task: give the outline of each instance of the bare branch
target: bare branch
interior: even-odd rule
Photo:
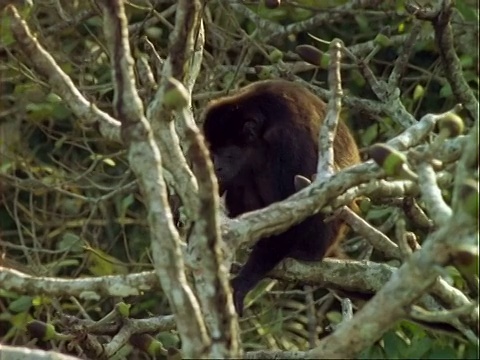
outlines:
[[[88,125],[97,124],[103,137],[115,141],[121,141],[120,136],[120,123],[106,113],[100,110],[92,103],[87,100],[78,90],[71,79],[58,65],[52,56],[44,49],[33,35],[25,22],[20,16],[18,12],[14,6],[7,6],[5,11],[12,18],[11,28],[16,40],[29,59],[36,59],[32,64],[37,71],[48,80],[54,91],[60,95],[66,102],[80,121]]]
[[[337,39],[333,39],[330,45],[330,61],[329,76],[329,86],[332,96],[328,102],[327,111],[324,123],[321,128],[318,141],[319,147],[319,153],[317,169],[317,173],[315,181],[323,181],[331,176],[335,170],[333,145],[341,110],[343,92],[341,84],[341,73],[340,68],[343,43]]]
[[[450,22],[454,5],[452,1],[448,0],[443,0],[442,5],[435,17],[433,21],[436,42],[439,49],[446,76],[451,84],[453,92],[459,101],[468,111],[470,116],[475,122],[479,121],[478,113],[479,109],[479,103],[462,73],[462,66],[460,60],[457,55],[454,46],[454,42],[451,23]]]
[[[351,321],[341,324],[333,334],[323,340],[317,348],[309,351],[307,358],[350,358],[354,356],[367,346],[374,343],[380,336],[396,322],[407,315],[405,305],[411,304],[416,298],[430,287],[440,273],[438,265],[443,264],[448,256],[445,245],[452,242],[453,238],[457,237],[459,233],[464,233],[465,226],[462,219],[455,218],[450,221],[448,225],[428,237],[423,248],[417,252],[413,253],[411,257],[367,304],[355,314]],[[366,326],[370,331],[358,331]],[[378,316],[378,309],[382,309],[382,316]]]
[[[205,326],[199,310],[198,304],[193,293],[186,280],[184,264],[178,232],[174,226],[167,198],[166,186],[163,178],[161,156],[153,139],[149,124],[143,114],[143,108],[136,92],[133,74],[133,61],[131,57],[128,36],[127,21],[122,1],[112,0],[105,0],[102,4],[103,8],[105,36],[110,47],[111,59],[115,82],[115,110],[122,123],[122,134],[128,146],[128,155],[130,166],[137,176],[146,198],[150,227],[152,252],[155,269],[172,307],[183,342],[183,355],[188,357],[202,354],[208,345],[208,339]]]

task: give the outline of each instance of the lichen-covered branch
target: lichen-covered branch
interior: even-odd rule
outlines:
[[[109,115],[99,109],[82,95],[71,79],[61,68],[50,54],[41,45],[33,35],[27,24],[20,16],[17,10],[14,6],[7,6],[5,11],[11,17],[11,28],[17,42],[28,58],[36,60],[31,63],[36,71],[47,79],[55,92],[66,102],[78,119],[87,125],[94,125],[98,126],[100,133],[107,139],[120,142],[120,123]]]
[[[4,345],[0,344],[0,353],[5,360],[11,359],[40,360],[79,360],[80,358],[59,353],[59,352],[25,348],[9,346]]]
[[[162,158],[154,139],[148,122],[143,113],[143,107],[136,91],[133,73],[133,60],[131,56],[128,38],[127,21],[122,1],[112,0],[106,0],[102,2],[104,21],[104,30],[110,53],[115,89],[114,110],[122,125],[122,135],[128,147],[128,157],[130,165],[138,178],[145,197],[148,213],[151,237],[152,256],[156,273],[167,295],[175,316],[183,345],[182,351],[186,357],[194,357],[203,356],[209,341],[206,332],[205,326],[199,310],[198,304],[192,291],[186,280],[185,271],[179,236],[172,220],[172,215],[168,204],[166,187],[162,173]]]
[[[307,358],[353,358],[363,349],[378,340],[386,330],[390,328],[393,324],[407,315],[406,306],[409,305],[429,288],[440,274],[440,265],[444,265],[449,256],[447,244],[454,242],[467,231],[471,231],[470,227],[466,227],[462,217],[451,218],[449,223],[428,237],[422,249],[413,253],[410,259],[399,268],[382,288],[349,322],[341,323],[334,333],[321,341],[320,345],[308,353]],[[378,309],[382,309],[382,316],[378,316]]]
[[[458,101],[468,110],[470,116],[475,122],[479,122],[479,103],[462,73],[462,65],[458,56],[455,51],[452,27],[450,21],[454,5],[452,1],[448,0],[443,0],[442,5],[437,14],[433,20],[433,25],[435,32],[435,39],[439,50],[446,76]]]
[[[177,5],[174,30],[170,36],[169,54],[163,65],[162,76],[159,86],[154,98],[149,105],[147,111],[147,117],[150,121],[155,139],[164,158],[164,166],[172,173],[174,180],[174,185],[183,202],[188,216],[194,222],[199,208],[197,193],[198,189],[197,181],[188,165],[180,146],[180,140],[176,130],[174,119],[174,114],[171,110],[164,107],[163,100],[169,78],[173,78],[188,86],[187,88],[191,94],[194,82],[199,70],[198,56],[202,54],[203,46],[203,29],[201,25],[201,9],[202,5],[199,0],[193,1],[180,1]]]
[[[0,283],[3,289],[17,292],[25,294],[48,294],[55,297],[72,296],[84,299],[98,300],[106,296],[116,296],[120,297],[137,296],[146,291],[158,289],[159,285],[158,279],[154,272],[141,272],[132,274],[111,276],[81,278],[75,279],[65,279],[50,277],[33,276],[8,268],[0,267]]]
[[[330,56],[329,79],[329,87],[332,95],[327,105],[327,111],[324,123],[321,128],[318,141],[319,147],[319,158],[317,168],[316,181],[323,181],[333,174],[335,170],[334,157],[334,141],[341,110],[343,93],[342,87],[340,66],[343,43],[338,39],[333,39],[330,45]]]

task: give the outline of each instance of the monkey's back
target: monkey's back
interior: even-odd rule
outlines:
[[[323,123],[326,113],[326,104],[318,96],[301,84],[278,79],[259,81],[245,86],[231,95],[210,102],[207,106],[205,114],[218,109],[233,107],[237,109],[244,108],[264,109],[270,116],[266,119],[270,122],[284,122],[287,127],[303,127],[307,130],[318,154],[318,139],[320,128]],[[357,145],[347,125],[341,119],[338,123],[336,135],[334,141],[334,152],[336,168],[341,169],[360,162],[360,157]],[[224,120],[223,125],[228,127],[228,122]],[[216,129],[219,130],[223,127],[217,125]]]

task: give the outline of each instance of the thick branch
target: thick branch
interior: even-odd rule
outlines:
[[[204,323],[199,311],[198,304],[193,293],[186,280],[184,265],[179,236],[172,220],[172,216],[167,199],[167,192],[162,172],[161,155],[153,139],[149,124],[143,114],[143,107],[135,89],[133,70],[133,64],[128,39],[127,21],[122,1],[116,0],[106,0],[102,3],[104,12],[104,30],[110,50],[115,88],[114,108],[122,124],[122,134],[125,141],[128,145],[128,155],[130,166],[138,178],[146,199],[151,235],[152,257],[154,261],[155,270],[167,295],[177,322],[179,332],[182,339],[184,356],[189,357],[202,355],[208,345],[208,339]]]
[[[377,341],[387,329],[391,327],[399,320],[407,315],[406,307],[412,303],[432,285],[440,274],[439,265],[443,265],[448,257],[448,249],[445,245],[465,233],[465,225],[460,218],[452,219],[449,224],[427,238],[424,247],[420,250],[412,254],[411,258],[395,273],[387,283],[349,322],[341,323],[334,333],[323,340],[319,346],[308,353],[308,358],[353,358],[363,349]],[[378,316],[378,309],[382,309],[382,316]]]

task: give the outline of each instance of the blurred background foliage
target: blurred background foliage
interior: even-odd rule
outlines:
[[[142,197],[128,165],[122,145],[104,140],[95,129],[82,126],[62,100],[61,95],[53,93],[47,81],[32,70],[31,62],[14,43],[7,17],[2,12],[0,24],[0,264],[33,275],[76,277],[133,273],[151,268],[149,254],[149,235]],[[206,44],[203,68],[195,86],[193,108],[197,119],[206,101],[263,77],[276,77],[275,66],[280,61],[288,66],[301,60],[294,50],[298,44],[310,44],[326,52],[329,46],[316,40],[339,38],[349,47],[371,42],[380,32],[392,37],[407,35],[414,19],[405,11],[404,1],[365,1],[349,7],[349,1],[286,0],[276,9],[267,8],[262,1],[245,1],[246,9],[259,17],[246,16],[246,12],[234,11],[223,2],[209,1],[205,9]],[[113,87],[99,9],[85,1],[35,1],[33,6],[20,7],[21,12],[41,42],[87,98],[103,110],[112,113]],[[306,349],[331,332],[340,318],[339,294],[324,289],[310,288],[267,280],[247,298],[248,314],[241,322],[245,349]],[[430,24],[425,23],[399,84],[404,105],[417,119],[429,112],[438,113],[450,109],[456,102],[442,68]],[[149,39],[162,59],[166,56],[175,13],[174,3],[136,0],[125,3],[129,18],[130,41],[137,63],[136,72],[139,93],[146,106],[154,93],[158,65],[145,45],[145,39]],[[102,318],[111,309],[116,299],[81,302],[77,299],[54,299],[47,296],[23,296],[0,289],[0,338],[3,343],[23,345],[31,340],[24,326],[30,319],[50,320],[63,313],[81,316],[84,312],[94,319]],[[450,329],[430,329],[405,321],[395,326],[377,343],[362,354],[362,358],[477,358],[477,348]],[[463,66],[463,74],[478,97],[478,1],[457,0],[453,24],[457,51]],[[344,116],[362,148],[389,139],[403,131],[393,119],[345,109]],[[168,303],[162,291],[124,300],[132,304],[131,316],[140,317],[169,313]],[[368,64],[379,79],[386,79],[402,49],[401,43],[383,48]],[[342,72],[344,91],[348,95],[371,99],[376,98],[356,67],[352,66]],[[326,16],[319,24],[298,32],[272,36],[259,26],[259,21],[268,21],[285,26],[308,20],[319,14]],[[364,215],[372,225],[380,227],[399,214],[392,204],[372,204]],[[304,79],[326,88],[327,71],[312,66],[294,72]],[[353,233],[348,242],[351,257],[363,258],[376,257]],[[178,340],[173,332],[158,335],[163,341],[175,344]],[[452,268],[450,280],[463,290],[463,281]],[[122,355],[137,359],[147,356],[128,348]],[[145,80],[141,64],[151,66],[153,78]],[[423,229],[411,229],[422,240],[426,233]],[[178,204],[172,195],[172,207],[178,216]],[[317,322],[310,322],[312,305]],[[182,227],[181,215],[176,217],[177,226]],[[383,226],[388,236],[394,229]]]

